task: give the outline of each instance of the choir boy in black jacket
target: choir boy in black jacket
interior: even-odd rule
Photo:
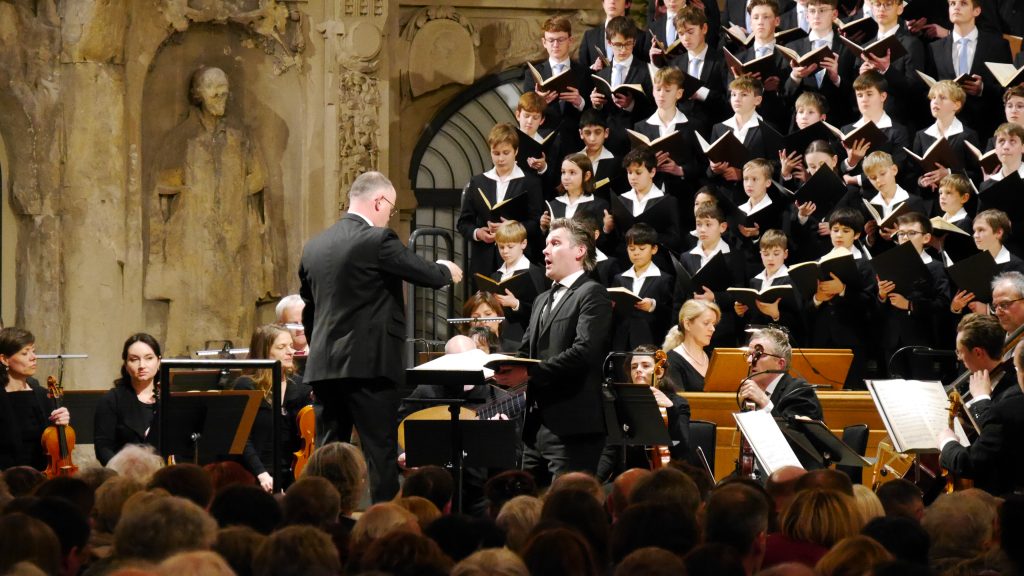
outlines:
[[[622,203],[635,218],[649,212],[656,211],[662,214],[658,219],[662,224],[656,227],[661,245],[673,252],[680,252],[682,244],[678,202],[674,197],[667,195],[655,184],[654,179],[657,172],[655,155],[650,149],[640,148],[631,151],[623,158],[623,163],[631,189],[612,201]],[[615,255],[624,254],[626,246],[621,240],[623,223],[615,220],[614,216],[609,215],[605,217],[603,230],[606,235],[616,234],[619,240],[616,242]]]
[[[601,58],[611,59],[614,50],[610,45],[606,35],[606,26],[612,19],[629,15],[633,0],[602,0],[601,4],[605,15],[604,20],[597,26],[591,28],[584,32],[582,40],[579,46],[578,59],[583,66],[594,72],[601,70],[606,64]],[[642,61],[647,59],[647,52],[651,42],[649,34],[645,31],[641,31],[633,50],[633,55]]]
[[[528,274],[533,282],[534,288],[532,295],[515,294],[508,289],[502,294],[495,294],[496,299],[502,306],[506,320],[501,330],[502,350],[516,350],[521,343],[523,335],[529,324],[533,303],[533,297],[544,292],[551,285],[545,276],[544,268],[531,263],[524,253],[528,244],[526,227],[514,220],[502,222],[495,234],[495,241],[503,264],[498,269],[490,274],[491,278],[500,282],[522,273]]]
[[[928,274],[921,278],[905,291],[897,292],[894,282],[877,278],[877,295],[879,310],[877,327],[883,363],[880,368],[887,372],[893,353],[905,346],[940,347],[949,343],[939,340],[940,328],[946,326],[951,293],[943,264],[937,259],[933,259],[925,249],[931,238],[932,224],[922,212],[912,212],[899,217],[897,237],[899,244],[911,243],[925,264]],[[905,376],[910,374],[908,364],[898,367],[895,372]]]
[[[845,148],[846,158],[841,165],[841,170],[846,174],[845,179],[848,184],[870,188],[870,182],[861,176],[860,162],[869,151],[878,150],[885,151],[891,155],[903,177],[901,184],[906,188],[914,186],[914,182],[908,156],[904,148],[911,148],[910,134],[906,126],[900,123],[886,111],[885,104],[890,97],[891,87],[886,77],[873,70],[868,70],[857,77],[852,84],[861,118],[852,124],[843,126],[841,131],[847,135],[871,120],[888,138],[886,143],[877,148],[871,147],[869,142],[861,140],[851,143],[852,147]]]
[[[887,217],[904,202],[911,211],[924,212],[924,204],[918,195],[909,193],[897,183],[898,169],[890,155],[885,152],[877,151],[870,153],[863,163],[864,174],[877,192],[871,197],[869,192],[863,196],[876,210],[883,219]],[[883,253],[895,245],[895,227],[881,229],[862,203],[866,220],[865,239],[873,254]]]
[[[525,174],[515,161],[519,140],[518,132],[512,124],[499,123],[488,134],[488,143],[494,168],[484,173],[473,176],[463,192],[457,227],[467,243],[470,257],[469,273],[489,274],[499,267],[501,262],[495,243],[495,233],[502,222],[492,219],[487,206],[522,195],[526,195],[525,218],[521,220],[532,243],[542,245],[539,221],[544,209],[540,180],[534,176]]]
[[[786,327],[793,342],[803,344],[804,322],[801,314],[799,295],[792,298],[780,298],[771,303],[757,302],[757,309],[751,309],[738,301],[734,302],[734,311],[738,319],[737,333],[743,333],[750,325],[759,325],[774,324]],[[747,282],[747,287],[760,291],[771,286],[792,285],[785,262],[789,256],[787,235],[781,230],[772,229],[764,232],[760,238],[759,249],[763,270]]]
[[[949,143],[959,164],[958,166],[944,166],[923,174],[921,167],[915,162],[912,166],[915,171],[918,190],[925,204],[925,214],[933,214],[937,212],[935,193],[942,178],[952,173],[954,168],[959,172],[965,172],[974,179],[980,178],[980,173],[976,168],[976,161],[965,143],[970,143],[975,149],[980,149],[980,141],[977,132],[960,121],[957,115],[961,111],[967,97],[963,89],[953,80],[944,80],[938,82],[929,89],[930,111],[936,122],[929,127],[918,131],[914,139],[913,152],[919,156],[924,157],[929,148],[942,137]]]
[[[701,124],[695,127],[705,138],[709,138],[711,126],[728,118],[731,112],[727,102],[728,70],[721,50],[717,49],[708,32],[710,24],[703,11],[697,8],[688,6],[679,11],[675,19],[676,28],[686,50],[668,63],[675,66],[689,75],[700,80],[701,87],[692,94],[685,94],[680,109],[690,118],[700,118],[704,120]],[[654,47],[650,53],[654,54],[658,51]]]
[[[537,177],[542,183],[544,196],[547,197],[557,182],[557,171],[554,175],[549,168],[549,163],[553,162],[557,164],[557,135],[551,135],[550,131],[540,132],[546,123],[545,111],[547,104],[544,98],[536,92],[525,92],[520,97],[514,113],[520,133],[520,145],[517,150],[516,159],[517,164],[526,174]],[[551,136],[541,148],[541,152],[537,153],[535,148],[522,141],[528,138],[540,143],[548,136]]]
[[[969,179],[961,174],[951,174],[941,179],[938,190],[938,200],[940,217],[947,222],[955,225],[969,235],[973,235],[973,220],[965,207],[971,199],[973,187]]]
[[[591,162],[593,169],[594,194],[605,201],[610,201],[610,195],[625,192],[629,188],[621,162],[604,144],[609,135],[607,121],[601,113],[592,109],[587,109],[581,117],[579,128],[580,136],[585,146],[580,152],[585,153]]]
[[[969,76],[962,84],[967,96],[962,117],[967,124],[982,134],[989,134],[999,123],[992,113],[999,105],[1003,90],[985,63],[1011,63],[1011,54],[1008,43],[1000,34],[981,30],[975,24],[982,11],[982,0],[953,0],[948,3],[948,14],[953,28],[945,38],[938,39],[928,45],[929,68],[938,80],[953,80],[965,74]]]
[[[775,34],[779,24],[779,10],[777,0],[751,0],[746,8],[750,14],[754,40],[750,47],[736,55],[739,60],[746,63],[761,57],[770,57],[778,74],[767,77],[759,77],[763,85],[763,98],[758,110],[762,118],[773,126],[776,130],[783,131],[787,129],[790,123],[791,113],[785,100],[784,81],[790,74],[789,59],[775,48]],[[733,70],[734,75],[739,75],[739,70]]]
[[[650,225],[639,223],[628,230],[625,236],[628,256],[632,266],[616,277],[612,285],[626,288],[642,299],[630,310],[615,310],[616,321],[613,343],[613,350],[629,350],[639,345],[661,343],[671,324],[672,294],[675,280],[668,270],[662,271],[652,260],[658,249],[658,234]]]
[[[630,92],[623,94],[615,94],[610,101],[594,87],[590,95],[590,101],[594,109],[602,111],[606,116],[610,132],[606,146],[619,156],[629,150],[629,142],[624,129],[631,128],[637,121],[649,117],[654,108],[650,100],[651,82],[647,62],[634,56],[632,50],[638,38],[639,33],[632,21],[624,16],[610,20],[606,26],[606,36],[613,50],[611,65],[596,74],[605,80],[614,88],[624,84],[638,84],[643,91],[643,96]]]

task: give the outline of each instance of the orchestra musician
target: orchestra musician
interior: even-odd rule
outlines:
[[[106,392],[97,405],[94,420],[94,446],[97,459],[103,466],[127,444],[156,444],[153,428],[157,406],[157,388],[161,356],[161,346],[154,337],[145,333],[137,333],[129,337],[123,344],[121,374],[114,387]]]
[[[969,383],[971,397],[964,404],[980,427],[982,426],[993,406],[1001,402],[1004,398],[1020,395],[1014,371],[1005,366],[1001,369],[995,370],[1000,367],[1005,335],[999,322],[994,316],[971,313],[964,317],[957,326],[956,347],[956,354],[971,374]]]
[[[788,371],[791,361],[792,349],[787,335],[782,329],[767,326],[752,333],[748,346],[748,360],[750,364],[750,377],[744,381],[739,390],[740,401],[751,401],[757,410],[769,411],[773,417],[805,416],[820,421],[823,417],[822,407],[813,387],[804,380],[790,375]]]
[[[299,449],[300,445],[297,417],[299,410],[312,403],[310,386],[300,381],[294,374],[294,354],[292,333],[282,325],[268,324],[257,328],[251,337],[248,358],[279,360],[282,368],[281,395],[281,427],[278,431],[280,471],[289,471],[293,453]],[[273,370],[261,369],[251,376],[240,376],[234,383],[234,390],[260,390],[263,397],[243,453],[243,464],[258,480],[261,486],[269,492],[286,488],[295,476],[286,473],[276,479],[272,477],[273,463],[273,446],[272,437],[274,421],[271,402]]]
[[[957,442],[953,431],[948,429],[940,433],[938,443],[941,452],[940,463],[947,470],[957,476],[972,479],[975,487],[985,490],[995,495],[1003,495],[1024,488],[1024,433],[1024,357],[1024,343],[1019,343],[1011,353],[1016,370],[1016,393],[993,405],[981,427],[980,437],[967,448]],[[975,378],[980,372],[972,375],[972,389]],[[958,336],[958,353],[960,345]]]
[[[70,421],[70,412],[64,407],[54,410],[46,388],[42,387],[33,377],[37,369],[37,361],[34,335],[25,329],[14,327],[0,329],[0,471],[15,466],[27,465],[42,470],[48,465],[41,444],[41,437],[48,424],[67,425]]]
[[[992,281],[992,303],[991,308],[998,320],[1008,339],[1024,324],[1024,274],[1014,271],[999,273]],[[1005,352],[1002,356],[1002,361],[1010,360],[1014,347],[1005,342],[1004,347]]]

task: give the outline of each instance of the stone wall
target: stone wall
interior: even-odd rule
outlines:
[[[405,235],[414,201],[408,173],[409,159],[426,125],[447,102],[476,79],[542,55],[539,23],[554,12],[568,14],[580,31],[600,16],[588,0],[442,2],[379,0],[63,0],[4,0],[0,2],[0,181],[3,185],[2,319],[34,331],[39,352],[87,353],[90,359],[69,363],[66,381],[68,388],[104,388],[117,375],[122,342],[132,332],[149,331],[168,344],[165,356],[179,355],[225,337],[244,347],[252,324],[270,320],[275,299],[298,289],[296,273],[303,242],[334,222],[346,205],[345,190],[355,175],[372,168],[388,172],[399,189]],[[203,124],[203,105],[189,100],[192,74],[202,66],[222,69],[230,86],[226,109],[214,124]],[[183,237],[210,239],[200,245],[167,252],[165,239]],[[222,209],[220,198],[236,203],[213,224],[203,216]],[[39,376],[56,372],[56,366],[41,360]],[[188,301],[188,314],[175,318],[175,304]],[[219,319],[226,307],[228,316],[245,319],[234,325]],[[188,210],[202,200],[199,214]]]

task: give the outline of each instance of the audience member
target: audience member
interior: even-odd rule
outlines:
[[[885,516],[885,511],[879,499],[871,489],[861,484],[853,485],[853,495],[858,509],[861,514],[863,524],[877,517]]]
[[[674,576],[685,573],[686,567],[680,557],[662,548],[650,546],[635,550],[624,558],[617,565],[613,576]]]
[[[322,528],[337,521],[341,511],[341,501],[340,496],[334,486],[325,478],[314,476],[305,476],[289,486],[282,502],[284,525],[309,525]]]
[[[121,476],[133,478],[147,484],[152,475],[164,465],[163,460],[152,446],[130,444],[125,446],[109,460],[106,466]]]
[[[433,522],[442,517],[442,513],[431,501],[419,496],[412,496],[408,497],[399,497],[393,502],[412,513],[417,518],[417,522],[422,531]]]
[[[815,567],[819,576],[861,576],[865,571],[880,563],[894,559],[892,555],[881,544],[869,537],[860,535],[844,538],[833,546],[818,562]]]
[[[192,551],[178,553],[161,562],[157,569],[157,575],[162,576],[236,576],[234,571],[224,558],[215,552],[207,551]]]
[[[548,494],[544,502],[540,520],[558,522],[575,529],[586,538],[599,564],[604,565],[608,562],[607,554],[610,535],[610,529],[607,518],[602,507],[603,502],[597,501],[589,491],[578,489],[564,489]]]
[[[595,562],[593,553],[584,537],[573,529],[562,527],[548,527],[535,532],[526,543],[522,552],[522,556],[531,576],[597,576],[605,573],[605,569]]]
[[[450,510],[450,505],[452,500],[454,488],[454,482],[450,473],[442,467],[430,465],[418,468],[406,478],[402,485],[401,496],[405,497],[412,496],[419,496],[430,500],[437,508],[443,512]]]
[[[25,561],[34,565],[48,575],[57,575],[60,569],[61,549],[60,542],[50,527],[42,521],[25,514],[15,513],[0,516],[0,574],[5,574],[18,563]]]
[[[879,499],[887,516],[903,516],[919,522],[923,517],[925,509],[922,491],[917,485],[906,479],[898,478],[882,484],[876,491],[876,495]]]
[[[509,549],[489,548],[474,553],[456,564],[450,572],[450,576],[530,576],[526,566],[518,555]]]
[[[844,538],[858,534],[863,522],[852,497],[835,490],[814,488],[798,492],[780,520],[780,532],[768,537],[764,565],[769,566],[784,562],[795,561],[814,566],[828,551],[831,547]]]
[[[302,477],[317,476],[325,478],[332,483],[339,493],[341,501],[341,515],[348,516],[356,509],[367,488],[367,468],[366,461],[359,449],[349,443],[333,442],[316,449],[302,472]]]
[[[686,574],[690,576],[750,576],[753,574],[747,571],[743,559],[734,547],[725,544],[715,543],[700,545],[691,551],[685,558]]]
[[[262,534],[269,535],[282,523],[282,512],[276,498],[258,486],[254,485],[232,485],[220,491],[216,496],[210,506],[210,513],[221,528],[237,525],[250,526]],[[325,508],[329,505],[325,502],[320,505]]]
[[[133,500],[144,494],[140,493],[129,499],[115,530],[114,555],[117,559],[132,558],[158,562],[178,552],[194,550],[208,550],[216,538],[217,525],[207,512],[191,501],[181,497],[156,495],[133,505]]]
[[[288,526],[274,533],[261,545],[253,559],[253,576],[335,576],[340,573],[342,568],[337,550],[328,535],[310,526]]]
[[[506,502],[497,515],[496,520],[497,526],[506,532],[506,547],[516,553],[521,553],[531,533],[540,520],[543,506],[543,501],[533,495],[519,495]]]
[[[611,529],[611,554],[613,563],[618,563],[635,551],[650,546],[655,546],[669,551],[682,559],[700,540],[700,534],[696,519],[693,514],[688,512],[678,504],[663,502],[646,502],[630,505]]]
[[[487,481],[484,487],[485,496],[488,502],[488,512],[493,518],[497,516],[505,503],[519,496],[538,496],[536,482],[530,473],[519,470],[508,470],[495,475]]]
[[[701,502],[700,494],[694,481],[686,474],[674,468],[662,468],[639,480],[631,493],[631,504],[646,502],[674,503],[679,505],[690,514],[695,514]]]
[[[491,518],[476,518],[465,515],[457,514],[443,516],[426,528],[424,534],[436,542],[443,552],[455,561],[459,561],[480,549],[495,547],[501,547],[504,543],[504,536]]]
[[[374,541],[363,554],[360,567],[364,572],[377,571],[395,576],[443,576],[448,574],[453,562],[432,539],[419,534],[398,531],[388,534]]]
[[[892,554],[895,559],[927,566],[930,544],[930,539],[928,534],[917,520],[902,515],[891,515],[872,519],[864,526],[861,532],[879,542]]]
[[[211,504],[214,494],[212,481],[202,468],[193,464],[178,464],[157,470],[152,476],[148,484],[147,489],[161,488],[173,496],[179,496],[187,499],[206,510]]]
[[[739,552],[745,572],[749,575],[756,573],[760,569],[765,556],[765,547],[769,522],[770,504],[766,496],[752,487],[737,482],[727,484],[713,491],[706,508],[704,530],[705,543],[714,543],[730,545]]]
[[[259,548],[269,538],[247,526],[233,526],[228,528],[223,528],[218,531],[212,549],[223,557],[238,576],[253,576],[253,560]]]

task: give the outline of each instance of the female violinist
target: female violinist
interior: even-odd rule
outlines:
[[[311,396],[312,388],[294,376],[293,339],[289,330],[282,325],[268,324],[254,330],[249,349],[248,359],[269,359],[281,361],[282,367],[281,393],[282,428],[278,430],[280,469],[285,472],[291,468],[291,455],[301,447],[296,417],[303,407],[312,403]],[[285,489],[293,478],[292,474],[282,474],[283,478],[273,478],[270,472],[273,468],[273,450],[272,437],[273,416],[271,406],[272,370],[260,370],[251,376],[242,376],[235,381],[233,388],[243,390],[260,390],[264,395],[243,454],[243,463],[258,479],[261,486],[268,491]]]
[[[48,464],[40,441],[44,431],[49,424],[66,425],[70,422],[70,414],[66,408],[53,409],[47,391],[33,377],[37,368],[34,336],[29,331],[15,327],[0,329],[0,470],[14,466],[27,465],[43,470]]]
[[[123,345],[121,374],[114,387],[101,398],[96,409],[94,424],[94,445],[97,458],[104,467],[109,460],[127,444],[155,444],[153,427],[157,405],[156,387],[158,380],[161,357],[161,347],[154,337],[145,333],[138,333],[129,337]]]

